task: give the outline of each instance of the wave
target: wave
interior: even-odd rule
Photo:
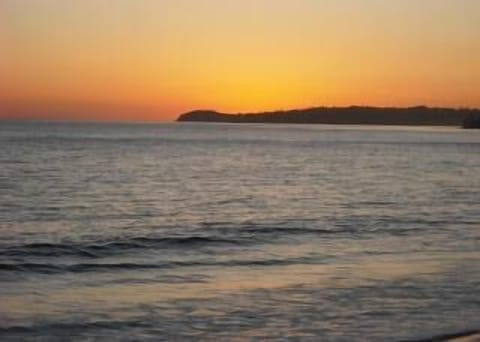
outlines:
[[[304,264],[314,264],[319,263],[318,259],[307,257],[301,257],[297,258],[284,258],[257,260],[204,261],[169,261],[154,263],[91,263],[65,264],[41,263],[0,263],[0,271],[11,272],[51,274],[70,273],[107,272],[122,271],[147,270],[151,269],[155,270],[179,268],[184,267],[253,267],[282,266]]]
[[[22,325],[0,326],[0,335],[7,338],[20,337],[23,339],[31,337],[35,339],[47,337],[55,339],[62,338],[69,340],[74,336],[78,338],[85,337],[85,339],[91,339],[93,335],[97,337],[102,336],[101,332],[110,332],[108,336],[112,336],[111,333],[133,329],[141,329],[151,333],[155,333],[158,338],[158,328],[160,327],[150,320],[132,318],[123,320],[111,320],[105,319],[93,321],[81,321],[73,322],[69,321],[63,322],[55,322],[49,321],[28,325]],[[466,329],[454,332],[422,338],[415,338],[404,340],[399,340],[399,342],[436,342],[460,340],[476,341],[480,334],[480,329]],[[320,340],[323,335],[319,334],[318,337]]]
[[[100,258],[138,250],[155,249],[175,249],[237,246],[259,243],[270,242],[274,238],[292,235],[319,234],[336,234],[351,231],[347,229],[330,230],[306,228],[263,226],[248,226],[244,227],[218,227],[210,228],[210,232],[214,232],[217,236],[194,236],[150,237],[143,236],[100,242],[94,242],[90,243],[82,242],[48,243],[32,243],[2,248],[0,252],[2,256],[11,257],[61,257],[70,256],[88,258]]]
[[[245,227],[238,230],[240,232],[245,232],[255,234],[274,234],[281,233],[291,235],[316,234],[336,234],[346,232],[346,230],[332,230],[312,228],[294,227],[278,227],[272,226],[274,227],[257,226],[259,227],[253,226],[248,226],[250,227]]]
[[[162,238],[136,237],[123,240],[116,240],[98,243],[35,243],[5,248],[1,253],[5,256],[17,257],[26,256],[52,257],[69,256],[76,256],[94,258],[98,258],[107,256],[130,250],[138,249],[159,248],[180,248],[184,247],[221,245],[230,244],[239,244],[240,240],[221,238],[197,236],[190,236],[186,237],[166,237]]]
[[[329,229],[291,225],[287,221],[276,225],[248,224],[232,225],[226,222],[222,223],[204,224],[200,228],[203,232],[198,234],[170,236],[137,236],[126,238],[118,238],[110,240],[90,241],[80,241],[33,243],[5,246],[0,247],[0,254],[3,260],[13,258],[28,260],[32,257],[50,258],[67,257],[90,259],[98,259],[106,257],[127,254],[137,254],[145,251],[206,249],[249,246],[259,244],[272,243],[279,240],[289,241],[288,238],[297,236],[334,238],[347,236],[354,238],[359,235],[369,237],[384,234],[399,236],[414,234],[430,229],[438,230],[442,225],[429,223],[429,227],[421,226],[405,227],[404,225],[392,227],[391,219],[387,218],[377,219],[365,225],[358,224],[354,225],[350,222],[337,222]],[[424,222],[419,220],[412,220],[410,223]],[[399,224],[405,222],[396,220]]]
[[[34,334],[36,337],[44,335],[50,336],[54,333],[58,337],[64,336],[69,340],[72,336],[72,332],[77,333],[84,333],[93,330],[93,331],[102,330],[118,330],[128,328],[151,328],[151,324],[138,320],[126,320],[124,321],[106,321],[84,322],[75,323],[73,322],[57,323],[47,322],[44,324],[38,324],[27,326],[20,326],[0,327],[0,335]]]

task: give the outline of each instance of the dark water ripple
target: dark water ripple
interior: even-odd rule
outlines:
[[[0,254],[4,257],[21,257],[25,258],[42,257],[48,257],[57,258],[71,256],[89,258],[102,258],[119,254],[132,253],[140,253],[150,250],[181,250],[187,248],[209,248],[216,247],[223,248],[229,245],[234,247],[262,244],[280,239],[286,239],[300,236],[323,237],[329,239],[340,238],[353,235],[357,236],[362,235],[366,238],[374,238],[375,235],[384,233],[390,235],[397,236],[413,234],[423,232],[427,229],[424,225],[417,227],[390,229],[386,232],[384,223],[390,224],[392,220],[385,218],[371,223],[367,230],[357,226],[341,226],[332,230],[313,228],[284,227],[260,225],[256,226],[246,226],[238,225],[233,227],[227,226],[209,225],[208,231],[210,235],[206,236],[198,236],[192,235],[186,236],[152,237],[143,236],[94,242],[30,243],[14,246],[0,247]],[[435,229],[443,224],[449,224],[449,222],[439,221],[427,222]],[[473,222],[463,221],[462,224],[477,224]],[[426,223],[417,220],[412,222],[413,224]],[[395,224],[400,225],[401,221]]]
[[[196,261],[180,262],[182,261],[151,264],[145,263],[116,263],[112,264],[104,263],[80,263],[72,265],[66,265],[47,263],[48,264],[32,263],[24,263],[6,264],[0,263],[0,271],[9,271],[18,272],[52,274],[69,272],[74,273],[99,272],[114,272],[118,270],[124,271],[133,270],[164,269],[185,267],[208,266],[226,267],[247,266],[268,266],[306,264],[314,264],[320,262],[316,259],[304,257],[300,258],[253,260],[223,261]]]
[[[21,256],[30,257],[40,256],[47,257],[59,257],[72,255],[81,257],[98,258],[133,250],[168,248],[177,248],[179,249],[198,246],[234,244],[238,244],[242,241],[237,241],[219,238],[195,236],[189,236],[187,237],[171,237],[159,238],[137,237],[124,240],[90,244],[86,243],[36,243],[6,248],[2,250],[2,255],[16,257]]]

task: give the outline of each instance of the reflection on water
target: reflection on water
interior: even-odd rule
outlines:
[[[42,123],[10,123],[0,126],[0,190],[0,336],[4,339],[110,339],[121,335],[127,339],[256,339],[288,337],[305,340],[383,340],[414,338],[477,327],[480,310],[479,232],[480,212],[480,135],[451,128],[409,128],[264,125],[129,125]]]
[[[53,310],[52,303],[57,306],[61,303],[67,307],[72,298],[87,306],[89,310],[98,310],[118,304],[127,305],[138,305],[142,303],[149,303],[200,298],[204,299],[223,296],[242,291],[269,290],[300,287],[333,288],[346,288],[367,286],[380,282],[389,282],[416,277],[420,277],[428,281],[456,267],[461,266],[459,262],[474,264],[478,262],[479,257],[478,253],[465,253],[448,259],[408,260],[408,256],[403,260],[360,261],[353,264],[304,264],[266,267],[253,267],[243,266],[235,268],[192,268],[188,270],[163,272],[164,281],[149,282],[144,279],[135,283],[134,279],[124,284],[112,282],[106,287],[93,286],[89,284],[75,288],[61,288],[51,292],[47,290],[41,293],[41,298],[37,298],[39,293],[32,296],[20,295],[7,297],[5,302],[9,308],[27,315],[37,315],[43,312]],[[191,274],[197,272],[202,274],[201,279],[188,281],[181,276],[187,272]]]

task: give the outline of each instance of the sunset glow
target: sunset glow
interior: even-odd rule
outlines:
[[[60,0],[2,0],[0,6],[0,117],[13,118],[128,120],[172,120],[185,111],[201,108],[233,112],[271,110],[326,105],[351,105],[406,106],[422,104],[435,106],[480,107],[480,2],[475,0],[386,1],[382,0],[166,0],[103,0],[64,1]]]

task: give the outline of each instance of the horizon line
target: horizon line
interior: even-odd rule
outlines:
[[[353,105],[317,105],[305,107],[284,109],[276,109],[261,111],[241,111],[235,112],[223,111],[215,109],[195,109],[186,111],[176,114],[176,118],[165,120],[152,118],[150,119],[122,119],[102,118],[100,115],[97,119],[88,118],[84,119],[80,118],[56,117],[41,116],[37,117],[22,116],[16,117],[4,116],[0,116],[0,122],[40,122],[44,123],[51,122],[62,123],[60,122],[71,123],[120,123],[141,124],[164,123],[176,123],[179,117],[185,114],[197,112],[212,112],[224,115],[243,115],[270,114],[299,111],[318,109],[401,109],[418,109],[443,110],[466,111],[480,111],[480,107],[458,106],[437,106],[423,105],[393,106]]]

